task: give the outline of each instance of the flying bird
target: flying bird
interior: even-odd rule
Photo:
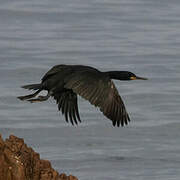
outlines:
[[[113,126],[122,126],[127,125],[130,121],[130,119],[123,102],[112,80],[112,79],[125,81],[128,80],[147,80],[147,78],[139,77],[133,73],[128,71],[111,71],[103,72],[93,67],[81,65],[56,65],[49,70],[42,78],[41,83],[37,84],[33,84],[22,86],[22,88],[33,90],[37,90],[32,94],[17,97],[21,100],[26,100],[32,103],[45,101],[51,96],[55,99],[58,106],[59,112],[60,110],[64,116],[65,114],[65,119],[68,123],[70,121],[72,125],[77,124],[81,121],[79,113],[77,99],[77,95],[78,95],[89,101],[93,106],[99,107],[100,111],[109,119],[112,121]],[[42,90],[46,90],[48,92],[46,96],[39,96],[35,98]]]

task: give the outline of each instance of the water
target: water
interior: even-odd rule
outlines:
[[[165,180],[179,180],[180,174],[179,168],[180,164],[180,114],[179,110],[180,104],[179,92],[180,88],[180,48],[180,2],[176,0],[171,1],[163,0],[154,1],[136,0],[75,0],[56,0],[52,1],[44,0],[23,1],[19,0],[1,1],[0,12],[0,100],[0,132],[5,138],[12,134],[24,138],[25,142],[41,154],[41,158],[50,160],[54,168],[61,172],[70,173],[83,180],[127,180],[131,179],[138,180]],[[82,122],[78,127],[73,127],[65,122],[64,117],[57,111],[57,107],[53,99],[46,102],[34,104],[19,101],[16,97],[30,92],[20,88],[21,85],[39,82],[44,73],[54,65],[63,64],[81,64],[94,66],[102,70],[129,70],[140,76],[149,77],[148,81],[115,82],[118,89],[125,103],[131,118],[131,124],[124,128],[113,128],[110,121],[103,116],[99,111],[87,102],[80,98],[79,105]]]

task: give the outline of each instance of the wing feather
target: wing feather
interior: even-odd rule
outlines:
[[[84,71],[79,73],[73,74],[73,76],[69,77],[66,79],[65,88],[70,89],[75,93],[78,94],[87,100],[92,104],[99,107],[102,112],[105,116],[111,120],[114,126],[123,126],[129,122],[130,120],[129,116],[127,112],[124,104],[113,82],[107,76],[103,76],[102,73],[100,73],[92,71],[92,72],[88,71]]]
[[[72,116],[74,120],[74,121],[76,124],[77,126],[78,123],[76,118],[75,109],[73,105],[72,109],[71,114],[72,112]]]
[[[69,117],[72,125],[74,125],[74,121],[75,121],[72,117],[72,106],[69,106]]]
[[[52,95],[56,101],[57,102],[59,111],[61,111],[65,116],[66,123],[67,121],[68,123],[70,119],[71,124],[73,125],[75,124],[73,123],[78,124],[78,120],[80,123],[81,121],[79,114],[77,102],[77,96],[72,90],[64,89],[64,91],[62,91],[59,93],[57,92]]]

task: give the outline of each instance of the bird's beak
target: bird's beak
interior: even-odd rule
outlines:
[[[136,76],[136,77],[133,76],[129,78],[132,80],[149,80],[147,78],[141,77]]]

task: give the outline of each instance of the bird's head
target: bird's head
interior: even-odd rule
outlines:
[[[130,72],[126,71],[128,72],[125,72],[125,80],[149,80],[147,78],[136,76],[134,73]]]
[[[133,73],[128,71],[110,71],[105,73],[109,73],[108,74],[111,79],[115,79],[124,81],[131,80],[139,80],[137,79],[142,80],[147,80],[147,78],[137,76]]]

